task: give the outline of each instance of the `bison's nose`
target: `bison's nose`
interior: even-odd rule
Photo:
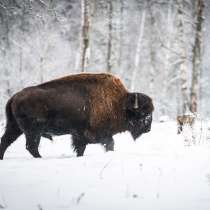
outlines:
[[[150,132],[151,128],[152,119],[152,115],[148,115],[147,117],[146,115],[145,122],[145,129],[146,127],[145,132]]]
[[[144,132],[146,133],[151,131],[151,126],[147,126],[147,128],[146,126]]]
[[[150,132],[151,131],[151,127],[150,127],[146,129],[146,132]]]

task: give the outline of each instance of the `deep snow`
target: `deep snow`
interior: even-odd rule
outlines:
[[[89,145],[86,150],[84,157],[77,158],[70,145],[70,136],[55,137],[53,142],[43,138],[41,141],[40,152],[43,157],[42,159],[33,159],[25,149],[25,138],[22,136],[7,150],[4,161],[0,161],[0,209],[17,210],[60,210],[64,209],[75,210],[148,210],[210,210],[210,143],[207,138],[206,130],[202,129],[202,136],[197,135],[197,140],[195,145],[191,142],[185,142],[182,135],[176,135],[176,124],[173,122],[166,122],[162,123],[153,123],[151,132],[142,136],[135,142],[133,142],[129,133],[115,135],[116,151],[114,152],[105,153],[101,146],[97,145]],[[4,132],[2,128],[0,133]]]

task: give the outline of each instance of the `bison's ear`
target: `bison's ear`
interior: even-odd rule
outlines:
[[[139,102],[139,98],[138,93],[129,93],[127,97],[126,105],[126,109],[130,111],[135,111],[139,109],[140,107]]]

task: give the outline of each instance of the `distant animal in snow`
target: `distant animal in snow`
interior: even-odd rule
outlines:
[[[181,115],[177,116],[177,129],[178,127],[177,132],[179,135],[183,130],[183,126],[185,125],[189,125],[192,129],[195,121],[195,116],[190,114],[184,114],[186,115]]]

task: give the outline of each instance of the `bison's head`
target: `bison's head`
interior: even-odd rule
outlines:
[[[152,99],[146,95],[141,93],[129,93],[127,97],[126,108],[126,116],[128,125],[128,129],[131,133],[134,139],[135,139],[141,135],[142,134],[150,131],[151,127],[152,119],[152,113],[154,109],[152,101]]]

